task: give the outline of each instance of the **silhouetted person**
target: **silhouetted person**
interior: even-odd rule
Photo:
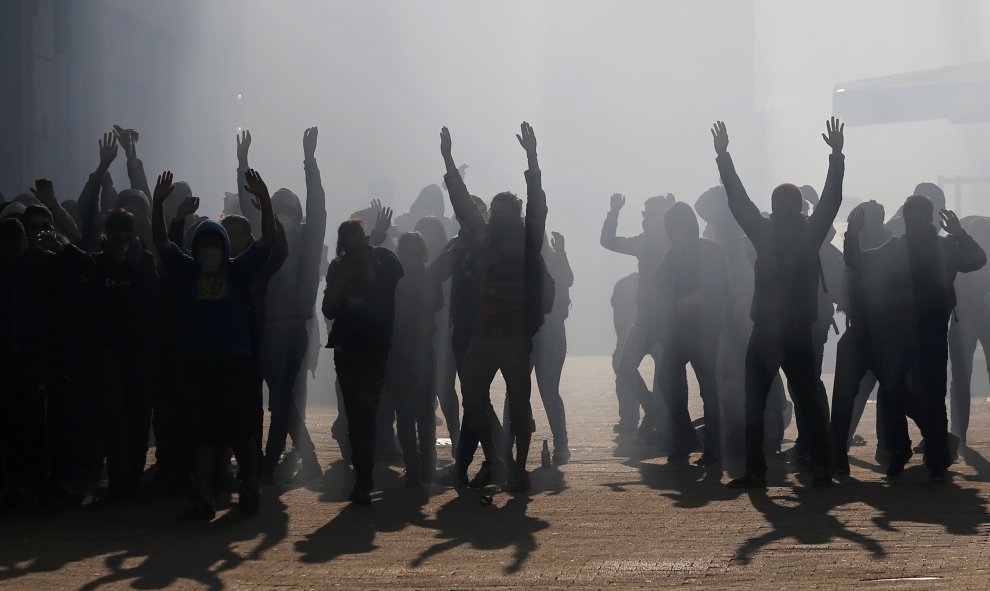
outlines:
[[[768,393],[779,370],[783,370],[789,381],[795,413],[803,414],[810,441],[815,486],[828,486],[832,483],[828,455],[827,422],[818,410],[815,391],[817,381],[812,326],[817,318],[819,279],[818,255],[841,204],[844,166],[842,125],[833,117],[823,137],[832,150],[828,174],[819,205],[808,219],[800,214],[803,200],[799,188],[790,184],[778,185],[771,197],[772,215],[765,219],[746,193],[727,151],[728,137],[724,123],[718,122],[712,130],[718,165],[730,209],[756,250],[755,289],[751,310],[754,325],[747,351],[746,376],[746,474],[728,483],[732,488],[765,488],[767,466],[764,451],[764,415]]]
[[[868,275],[863,269],[853,269],[846,265],[840,295],[839,309],[846,317],[845,329],[837,344],[835,373],[832,394],[831,425],[831,438],[833,467],[837,474],[849,474],[848,450],[850,438],[859,422],[868,397],[876,383],[875,375],[879,372],[880,351],[882,346],[882,331],[875,325],[877,306],[882,304],[877,291],[883,288],[876,283],[883,279],[874,273]],[[883,226],[884,214],[883,206],[874,201],[868,201],[857,206],[853,211],[863,210],[864,226],[859,235],[860,247],[868,250],[877,248],[890,239],[890,232]],[[878,434],[882,429],[882,421],[878,421]],[[882,447],[882,442],[878,436],[878,448]],[[868,303],[867,298],[876,300]]]
[[[319,130],[315,127],[306,130],[303,137],[304,167],[307,188],[306,209],[304,213],[298,197],[288,189],[279,189],[272,197],[272,205],[288,243],[288,257],[267,284],[263,327],[261,337],[263,375],[269,390],[269,407],[272,413],[261,476],[263,482],[273,483],[275,470],[284,450],[287,436],[291,436],[303,463],[294,480],[302,482],[318,478],[322,473],[304,418],[305,395],[296,391],[306,385],[298,379],[304,368],[309,342],[307,324],[312,317],[317,296],[326,220],[325,193],[315,155]],[[245,131],[238,139],[239,179],[247,167],[251,135]],[[256,210],[250,205],[250,198],[241,191],[241,210],[256,229],[258,223]]]
[[[356,504],[369,504],[373,483],[376,437],[376,418],[387,371],[387,363],[392,339],[395,314],[395,293],[397,284],[404,274],[394,254],[383,248],[370,246],[363,224],[357,220],[350,220],[341,224],[338,230],[336,257],[329,265],[322,307],[324,316],[333,322],[327,346],[333,349],[337,376],[340,384],[351,454],[351,462],[357,478],[349,499]]]
[[[990,268],[985,266],[980,270],[957,277],[955,285],[957,295],[956,322],[950,322],[949,335],[949,354],[951,361],[951,380],[950,389],[951,411],[950,432],[958,437],[962,445],[966,445],[971,403],[971,386],[974,354],[978,342],[990,368],[990,307],[987,302],[990,291]],[[990,248],[990,218],[979,216],[969,216],[961,220],[961,225],[985,251]]]
[[[153,199],[153,233],[156,247],[171,275],[174,295],[181,299],[185,338],[184,348],[184,435],[193,453],[192,465],[196,483],[195,501],[179,517],[211,520],[216,512],[213,503],[215,467],[225,445],[233,449],[240,471],[239,511],[251,516],[258,511],[260,500],[254,427],[256,418],[250,393],[256,389],[257,373],[253,335],[251,290],[255,279],[264,267],[277,232],[276,221],[267,187],[256,171],[248,170],[246,176],[247,189],[256,196],[262,215],[262,236],[236,258],[231,258],[229,237],[221,224],[211,221],[199,223],[192,239],[191,257],[168,239],[165,221],[165,202],[173,190],[172,173],[166,172],[158,178]]]
[[[921,430],[925,443],[925,462],[933,479],[943,480],[951,462],[948,439],[948,421],[945,404],[948,353],[947,334],[949,318],[956,305],[956,296],[953,284],[957,273],[975,272],[986,264],[986,253],[963,229],[956,215],[947,209],[940,212],[941,226],[950,236],[941,238],[932,223],[935,211],[928,197],[914,195],[906,200],[902,210],[905,233],[874,250],[861,252],[858,237],[864,225],[865,212],[854,209],[847,229],[844,252],[847,265],[866,274],[879,274],[883,293],[876,315],[884,339],[880,365],[880,395],[883,400],[882,415],[890,457],[887,478],[895,478],[901,474],[912,453],[908,436],[906,416],[913,418]]]
[[[660,300],[660,296],[653,278],[669,247],[669,241],[664,228],[663,216],[675,200],[672,195],[648,198],[644,204],[642,233],[632,237],[621,237],[616,235],[619,212],[626,202],[622,194],[613,194],[610,201],[610,209],[603,224],[600,241],[602,246],[611,251],[636,257],[640,279],[638,287],[636,320],[626,339],[619,362],[620,379],[626,382],[625,387],[634,392],[644,412],[643,421],[640,427],[640,438],[652,441],[654,432],[664,433],[665,422],[657,415],[667,407],[659,405],[656,397],[659,393],[650,391],[639,372],[639,366],[648,353],[654,358],[655,367],[659,367],[660,361],[659,343],[664,329],[660,312],[664,305]]]
[[[688,389],[686,367],[689,363],[695,372],[704,406],[704,452],[695,464],[701,466],[718,462],[721,457],[721,415],[716,371],[719,335],[724,319],[728,282],[725,260],[721,249],[715,242],[701,238],[696,214],[687,203],[676,203],[665,213],[665,224],[671,247],[657,272],[656,281],[658,288],[671,290],[671,307],[667,310],[669,331],[665,334],[659,371],[664,384],[664,400],[669,409],[674,430],[674,440],[669,458],[670,462],[685,461],[695,446],[695,433],[688,411]]]
[[[610,301],[613,312],[613,324],[616,336],[616,346],[612,355],[612,367],[615,374],[615,388],[618,404],[619,422],[613,426],[613,433],[634,433],[639,425],[639,404],[635,393],[621,376],[620,366],[622,349],[636,318],[636,300],[638,292],[639,273],[631,273],[621,279],[615,284]]]
[[[929,182],[921,182],[915,188],[912,195],[921,195],[926,197],[933,203],[933,208],[937,211],[943,211],[946,207],[946,199],[943,190],[936,184]],[[886,223],[885,227],[893,237],[899,237],[904,235],[906,227],[905,221],[903,218],[903,207],[902,205]],[[938,222],[933,219],[932,223],[938,233],[939,227]]]
[[[436,365],[434,343],[436,328],[435,314],[442,306],[441,278],[437,277],[428,264],[429,252],[425,241],[419,233],[411,232],[399,236],[396,253],[405,275],[398,282],[395,294],[395,324],[389,361],[389,369],[386,389],[396,409],[398,435],[406,468],[405,483],[407,488],[417,488],[434,481],[436,468],[436,429],[434,409],[436,397]]]
[[[486,461],[472,483],[476,487],[499,481],[503,470],[497,443],[497,419],[493,425],[490,387],[497,371],[501,371],[506,383],[516,455],[507,475],[507,489],[517,491],[529,489],[529,475],[525,468],[534,426],[530,401],[531,388],[530,367],[533,337],[544,321],[544,277],[540,254],[543,243],[547,207],[537,157],[535,133],[525,121],[517,138],[526,152],[529,166],[525,174],[527,185],[526,216],[522,217],[522,201],[512,193],[500,193],[493,198],[487,220],[471,198],[451,155],[451,139],[446,127],[441,132],[441,151],[446,167],[445,181],[454,210],[466,239],[480,247],[477,252],[484,255],[469,262],[479,278],[480,292],[476,330],[465,356],[462,373],[462,391],[464,410],[463,428],[477,428]]]

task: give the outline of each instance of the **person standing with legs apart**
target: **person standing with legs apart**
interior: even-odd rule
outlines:
[[[806,417],[800,423],[809,428],[811,459],[815,486],[830,486],[832,482],[829,454],[827,421],[816,405],[815,354],[811,328],[817,317],[819,281],[819,252],[841,204],[844,167],[842,124],[833,117],[826,125],[827,133],[821,136],[832,149],[828,173],[819,205],[807,219],[801,213],[803,199],[798,186],[783,183],[773,191],[771,198],[772,213],[769,219],[764,218],[746,193],[727,150],[729,140],[725,124],[718,121],[711,131],[717,156],[717,162],[731,212],[752,243],[756,251],[755,286],[751,314],[754,324],[746,354],[746,475],[728,482],[731,488],[765,488],[767,466],[763,444],[765,407],[772,382],[781,368],[789,381],[795,412]]]
[[[371,246],[363,225],[359,220],[347,220],[339,226],[335,258],[328,267],[322,310],[328,321],[333,321],[327,347],[334,350],[334,359],[346,416],[352,464],[357,478],[349,499],[356,504],[371,504],[376,438],[376,419],[387,370],[387,364],[392,340],[395,315],[395,294],[398,281],[403,277],[403,270],[395,255],[386,249]],[[386,208],[378,214],[390,219],[391,211]]]
[[[157,249],[174,282],[174,295],[182,299],[185,336],[184,355],[185,437],[192,449],[196,494],[193,504],[178,515],[182,518],[211,520],[215,514],[214,504],[216,463],[225,445],[232,447],[240,470],[239,511],[245,515],[256,515],[260,503],[255,436],[255,399],[257,371],[252,330],[252,285],[266,264],[277,233],[276,221],[267,187],[258,173],[250,169],[246,173],[247,190],[256,197],[262,216],[262,236],[236,258],[230,258],[230,240],[221,223],[205,220],[195,229],[190,257],[168,238],[165,221],[165,202],[173,191],[172,173],[167,171],[159,177],[153,196],[153,237]]]
[[[498,450],[497,435],[498,422],[491,403],[490,386],[499,369],[506,382],[517,457],[509,470],[507,486],[512,492],[529,489],[529,475],[525,468],[533,429],[532,409],[530,404],[531,384],[530,358],[534,336],[544,321],[544,266],[540,255],[543,243],[547,208],[537,156],[537,140],[531,126],[524,121],[517,139],[526,152],[529,166],[525,174],[527,185],[526,216],[522,217],[522,201],[511,192],[498,193],[492,200],[489,219],[485,218],[469,194],[451,154],[451,137],[446,127],[441,130],[441,151],[446,168],[445,180],[456,216],[462,225],[462,232],[468,241],[481,246],[478,251],[482,256],[468,262],[480,278],[480,293],[477,330],[465,354],[462,377],[464,415],[463,430],[477,429],[486,460],[471,484],[477,487],[499,482],[504,469]]]

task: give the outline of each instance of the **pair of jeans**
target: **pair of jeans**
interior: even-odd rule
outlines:
[[[676,331],[665,342],[659,370],[664,381],[664,399],[669,410],[674,428],[674,451],[689,451],[695,440],[695,434],[688,409],[688,388],[686,366],[691,364],[698,382],[704,410],[704,454],[721,456],[721,414],[716,372],[719,337],[718,333]]]
[[[348,437],[350,444],[351,462],[360,483],[371,485],[373,475],[377,429],[376,421],[387,371],[388,349],[354,346],[335,347],[334,356],[336,372],[340,383],[342,400],[347,421]]]

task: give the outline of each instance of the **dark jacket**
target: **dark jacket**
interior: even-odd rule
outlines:
[[[328,340],[327,348],[346,348],[388,350],[391,344],[395,317],[395,298],[396,286],[404,274],[401,265],[393,253],[384,248],[373,247],[372,264],[374,268],[374,279],[368,282],[351,281],[344,286],[339,304],[334,304],[330,297],[330,290],[339,273],[343,272],[345,262],[335,258],[328,267],[325,292],[322,304],[322,312],[328,321],[333,321]]]

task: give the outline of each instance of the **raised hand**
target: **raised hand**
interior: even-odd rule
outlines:
[[[118,154],[118,148],[117,139],[113,132],[108,132],[103,134],[103,138],[99,142],[100,169],[107,170]]]
[[[30,188],[30,192],[44,205],[50,209],[56,203],[56,199],[52,181],[48,179],[39,179],[35,181],[35,188]]]
[[[957,236],[965,233],[956,214],[950,210],[942,210],[940,213],[940,227],[950,235]]]
[[[317,145],[318,131],[317,127],[305,129],[303,139],[304,158],[307,160],[311,160],[315,158],[315,152]]]
[[[717,155],[722,155],[726,153],[729,141],[726,126],[723,121],[717,121],[713,126],[711,130],[715,149]]]
[[[529,158],[535,157],[537,153],[537,141],[534,130],[529,123],[524,121],[521,125],[521,133],[516,135],[517,139],[522,147],[524,148]]]
[[[377,212],[380,212],[383,208],[381,200],[377,198],[373,198],[371,201],[371,209],[372,209]]]
[[[821,134],[824,140],[832,149],[832,154],[837,154],[841,153],[844,143],[844,125],[840,120],[833,116],[826,123],[826,133]]]
[[[625,196],[619,193],[616,193],[611,196],[610,201],[610,209],[614,212],[618,212],[625,204],[626,200]]]
[[[551,232],[551,239],[550,243],[553,250],[559,253],[565,253],[565,239],[563,235],[557,232]]]
[[[441,154],[445,160],[452,158],[452,145],[451,136],[448,128],[444,126],[441,130],[440,135],[440,144]]]
[[[393,210],[389,207],[381,207],[379,202],[378,212],[376,222],[373,231],[375,233],[386,233],[392,226]]]
[[[245,174],[246,183],[244,189],[256,197],[257,201],[254,203],[255,207],[262,207],[266,202],[270,202],[270,193],[265,183],[259,173],[253,169],[248,169]]]
[[[123,149],[126,156],[130,158],[136,156],[136,144],[139,138],[139,135],[137,131],[133,129],[123,127],[115,124],[113,127],[114,129],[114,134],[119,144]]]
[[[850,213],[847,220],[847,228],[846,232],[852,236],[858,236],[865,225],[866,213],[866,209],[861,206],[856,206]]]
[[[165,200],[170,196],[173,190],[173,176],[172,172],[166,170],[158,176],[155,188],[153,192],[153,204],[164,204]]]
[[[237,155],[238,163],[241,168],[248,168],[248,155],[252,140],[251,133],[249,130],[242,130],[239,136],[236,137],[237,151],[236,149]]]
[[[183,218],[193,214],[198,210],[200,203],[200,198],[196,197],[186,197],[177,209],[176,217]]]

